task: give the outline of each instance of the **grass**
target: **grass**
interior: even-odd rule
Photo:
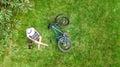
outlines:
[[[6,50],[5,54],[0,60],[0,67],[119,67],[120,63],[120,26],[120,1],[118,0],[30,0],[32,5],[33,5],[33,10],[30,11],[26,14],[20,14],[14,17],[21,20],[22,21],[19,30],[18,28],[19,34],[17,38],[17,41],[10,45],[14,45],[16,49],[14,50]],[[70,21],[71,21],[70,25],[66,28],[64,30],[70,37],[73,43],[73,47],[71,51],[67,53],[64,53],[59,50],[57,46],[56,40],[54,38],[54,42],[50,43],[50,37],[54,37],[55,36],[52,30],[48,30],[47,28],[48,22],[54,22],[54,18],[59,14],[63,14],[69,17]],[[48,44],[49,46],[47,47],[41,46],[41,50],[37,50],[37,47],[34,43],[35,47],[34,48],[30,50],[26,48],[26,43],[27,39],[25,33],[26,29],[30,27],[34,27],[39,31],[43,38],[42,40],[43,42]]]

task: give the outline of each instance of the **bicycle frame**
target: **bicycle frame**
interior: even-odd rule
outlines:
[[[66,35],[63,34],[65,33],[60,30],[56,28],[56,25],[52,25],[51,27],[54,32],[56,35],[56,39],[58,40],[63,37],[64,37],[64,39],[62,43],[64,44],[62,45],[66,45]],[[63,35],[64,36],[59,36],[59,33]]]

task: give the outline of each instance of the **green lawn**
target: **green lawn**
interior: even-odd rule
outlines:
[[[19,28],[18,27],[19,33],[17,40],[10,45],[14,45],[15,49],[13,50],[6,50],[4,56],[0,57],[0,67],[119,67],[120,65],[120,15],[120,0],[30,0],[32,5],[33,5],[32,10],[30,11],[26,14],[19,14],[13,18],[21,19],[21,24]],[[48,22],[54,22],[54,18],[59,14],[63,14],[69,17],[69,18],[71,22],[69,26],[63,30],[68,33],[73,43],[73,47],[71,51],[67,53],[64,53],[59,50],[57,46],[57,44],[55,38],[51,44],[50,41],[50,37],[55,37],[55,36],[52,30],[48,30],[47,28]],[[42,46],[40,50],[37,50],[37,45],[32,49],[31,50],[26,48],[26,43],[27,39],[25,30],[27,29],[25,28],[33,27],[37,29],[43,37],[42,41],[48,44],[50,46],[46,47]]]

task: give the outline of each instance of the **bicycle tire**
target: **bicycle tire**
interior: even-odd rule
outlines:
[[[65,38],[63,37],[59,39],[58,44],[58,48],[63,52],[69,52],[71,50],[72,46],[72,41],[67,37],[66,39],[67,41],[66,42],[68,43],[66,44],[68,48],[66,49],[62,49],[64,48],[60,46],[63,46],[62,42],[64,41],[61,41]]]
[[[58,26],[62,28],[63,28],[69,25],[70,21],[68,17],[61,14],[57,16],[56,15],[55,22],[56,26]]]

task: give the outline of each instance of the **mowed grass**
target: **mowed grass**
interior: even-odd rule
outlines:
[[[30,0],[32,5],[33,5],[33,9],[26,14],[20,14],[14,17],[21,20],[21,24],[19,29],[18,27],[19,33],[18,31],[19,34],[16,42],[15,42],[11,44],[16,46],[16,50],[12,51],[7,51],[5,55],[0,60],[0,67],[119,67],[120,65],[120,26],[120,1],[118,0]],[[63,14],[69,17],[70,21],[71,21],[69,26],[67,28],[63,29],[68,34],[72,41],[73,45],[73,47],[71,51],[67,53],[64,53],[59,50],[57,46],[57,43],[55,39],[55,35],[52,30],[48,30],[47,27],[48,23],[50,22],[54,23],[54,18],[59,14]],[[42,46],[40,50],[37,50],[37,46],[38,45],[34,44],[35,45],[33,49],[27,49],[26,47],[27,41],[26,32],[25,32],[28,27],[33,27],[37,29],[38,31],[42,36],[43,37],[42,42],[46,43],[50,46],[46,47]],[[50,38],[53,37],[53,41],[54,42],[50,43]]]

